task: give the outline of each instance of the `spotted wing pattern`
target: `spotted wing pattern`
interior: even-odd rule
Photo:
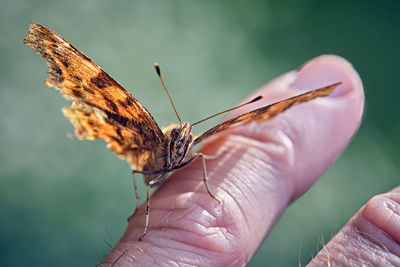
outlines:
[[[74,125],[77,137],[81,139],[92,139],[101,138],[106,140],[113,151],[120,156],[127,159],[133,169],[141,170],[149,154],[164,141],[164,135],[149,112],[127,91],[92,61],[56,33],[41,25],[32,23],[23,42],[33,49],[46,60],[49,68],[48,72],[49,76],[46,81],[46,85],[59,89],[65,98],[73,101],[72,107],[63,107],[63,113]]]
[[[226,121],[210,129],[195,139],[194,143],[196,144],[211,136],[212,135],[224,130],[243,124],[256,121],[259,122],[271,119],[280,113],[286,110],[292,106],[298,104],[314,99],[318,97],[323,97],[329,95],[340,83],[340,82],[318,89],[314,90],[300,95],[292,97],[276,103],[262,107]]]

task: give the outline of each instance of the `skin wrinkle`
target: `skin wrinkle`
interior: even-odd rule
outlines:
[[[235,136],[235,138],[231,138],[234,140],[225,141],[224,146],[231,146],[230,143],[234,143],[236,147],[239,142],[244,144],[239,147],[243,148],[238,150],[234,156],[232,156],[236,158],[234,165],[235,167],[226,174],[225,174],[229,179],[234,180],[241,177],[243,172],[233,175],[232,176],[233,171],[238,170],[247,169],[246,172],[253,171],[258,177],[259,175],[254,170],[257,166],[257,165],[254,166],[251,164],[256,163],[262,163],[258,165],[259,166],[265,165],[263,167],[258,169],[258,171],[263,171],[267,170],[270,174],[274,168],[272,168],[273,165],[269,163],[271,160],[270,153],[266,152],[267,148],[263,147],[261,150],[259,146],[254,147],[254,143],[247,143],[247,137],[243,137]],[[270,176],[274,177],[278,175],[278,172],[273,172],[275,173]],[[250,164],[251,168],[247,167],[243,164]],[[259,179],[257,183],[264,181],[264,179]],[[247,146],[249,148],[244,149],[243,146]],[[250,157],[254,157],[249,160],[245,160]],[[244,150],[246,152],[241,152],[240,150]],[[232,158],[228,161],[233,161]]]
[[[382,227],[381,228],[385,229],[392,228],[391,225],[393,225],[397,219],[398,221],[399,219],[399,213],[398,208],[399,210],[399,205],[394,201],[388,197],[381,197],[383,198],[382,201],[386,208],[392,212],[386,217]]]
[[[285,162],[287,158],[294,158],[295,153],[291,151],[292,147],[294,149],[296,148],[288,142],[280,141],[280,137],[270,134],[267,141],[261,139],[259,140],[251,138],[241,134],[232,134],[226,140],[223,145],[230,145],[238,146],[238,143],[240,143],[242,147],[248,147],[247,150],[251,148],[258,152],[260,156],[261,160],[267,168],[271,173],[270,177],[281,177],[286,171],[291,166]],[[259,179],[260,182],[264,179]],[[287,145],[290,145],[289,149]]]
[[[234,182],[231,183],[237,188],[242,190],[237,190],[242,193],[247,192],[252,194],[243,194],[246,200],[250,200],[257,195],[254,191],[257,187],[260,187],[260,183],[263,183],[261,187],[267,186],[268,184],[265,179],[249,179],[249,177],[259,177],[259,172],[264,173],[266,169],[269,174],[270,172],[270,167],[261,157],[257,156],[253,153],[258,151],[257,150],[249,148],[243,154],[237,162],[238,167],[236,167],[230,171],[227,175],[230,181],[237,181],[240,183]],[[265,155],[265,152],[260,154]]]
[[[172,266],[171,264],[175,263],[177,259],[173,260],[172,261],[171,254],[167,253],[165,253],[167,251],[163,250],[161,252],[165,252],[163,253],[160,253],[160,251],[159,249],[156,254],[155,252],[155,258],[158,258],[158,260],[155,260],[154,258],[154,263],[157,263],[155,264],[160,265],[160,262],[168,264],[168,266]]]
[[[252,127],[249,127],[249,131],[244,132],[239,129],[235,129],[231,131],[233,131],[227,139],[229,141],[234,145],[238,147],[238,142],[243,147],[252,147],[261,151],[267,156],[269,160],[264,162],[273,161],[274,164],[277,163],[277,167],[281,166],[284,168],[288,168],[287,159],[289,158],[293,158],[293,152],[291,149],[295,147],[285,140],[282,140],[282,136],[279,136],[279,133],[284,131],[282,129],[274,127],[274,125],[267,125],[264,127],[258,125],[259,127],[252,131]],[[285,114],[281,114],[282,116]]]
[[[367,266],[399,266],[400,262],[400,258],[394,259],[390,256],[391,252],[386,249],[382,250],[382,245],[379,245],[364,237],[355,226],[345,226],[325,248],[311,261],[309,266],[319,265],[323,265],[327,263],[327,259],[329,256],[331,265],[334,264],[349,266],[360,266],[363,264]]]
[[[194,263],[193,260],[196,260],[196,262],[207,262],[207,263],[211,262],[215,262],[215,259],[221,257],[222,255],[220,257],[219,253],[214,253],[218,255],[211,255],[210,251],[206,249],[200,248],[201,253],[196,253],[190,250],[182,249],[182,246],[179,246],[179,248],[168,247],[164,247],[171,251],[175,251],[180,252],[182,251],[187,253],[182,258],[182,256],[177,259],[177,263],[183,260],[181,259],[184,258],[191,259],[187,261],[192,263],[192,267]],[[179,241],[172,239],[168,239],[168,241],[174,241],[178,243],[186,244],[187,243]],[[180,254],[181,256],[183,254],[181,252]],[[203,266],[207,266],[209,265],[205,265]],[[193,246],[188,246],[191,247]]]
[[[195,248],[197,247],[198,249],[199,247],[195,245],[199,243],[192,243],[192,242],[187,244],[189,248],[190,247]],[[200,202],[195,202],[199,209],[203,210],[201,211],[208,210],[204,207],[198,204],[197,203],[201,203],[201,200]],[[160,244],[160,242],[155,243],[147,242],[153,244],[154,246],[161,247],[167,247],[162,244]],[[209,252],[210,250],[209,246],[208,245],[206,250],[205,248],[205,251]],[[206,196],[208,200],[209,196],[208,194],[206,195],[204,195],[203,198],[206,198]],[[200,235],[200,237],[204,238],[204,235]],[[154,228],[153,226],[153,228],[154,232],[157,228]],[[155,211],[157,210],[153,210],[153,213],[157,212]],[[173,227],[169,226],[169,230],[170,229]],[[191,204],[192,206],[194,202],[190,201],[193,203]],[[174,206],[178,206],[176,203]],[[180,229],[179,227],[180,231],[182,231],[181,227]],[[197,231],[194,231],[194,233],[197,233]],[[227,235],[222,234],[225,236]],[[192,231],[191,233],[193,233]],[[170,240],[169,238],[168,240]],[[203,247],[202,249],[204,249]],[[201,256],[200,254],[199,256]],[[190,208],[190,205],[189,206]],[[223,231],[222,232],[223,234]]]
[[[337,264],[340,266],[345,265],[352,266],[354,266],[350,264],[350,260],[351,258],[352,260],[353,256],[352,254],[348,255],[349,250],[348,252],[346,249],[347,244],[344,243],[341,237],[338,237],[334,245],[334,246],[325,247],[323,251],[318,254],[316,258],[315,258],[310,262],[309,266],[313,266],[313,264],[320,265],[324,265],[324,266],[328,263],[333,264],[335,266]],[[335,254],[335,256],[331,257],[332,254]],[[333,263],[332,259],[334,259]]]
[[[399,257],[400,253],[400,250],[398,249],[398,245],[385,231],[381,229],[366,218],[362,216],[358,220],[352,220],[355,228],[357,229],[357,233],[367,241],[368,241],[372,244],[375,244],[378,248],[382,248],[386,251],[391,253]]]
[[[391,193],[388,193],[388,196],[384,198],[388,199],[388,208],[392,211],[393,211],[394,214],[399,215],[400,215],[400,203],[391,198]]]
[[[388,193],[384,194],[378,195],[370,199],[366,205],[362,208],[360,212],[365,219],[376,228],[380,229],[381,233],[380,235],[377,235],[386,245],[394,254],[400,256],[399,237],[398,235],[399,231],[396,231],[396,222],[391,221],[390,217],[395,219],[393,220],[398,220],[400,216],[395,214],[397,213],[396,209],[400,209],[399,204],[395,201],[397,196],[393,193]]]
[[[207,216],[207,218],[211,217],[215,220],[213,220],[213,224],[216,224],[217,222],[217,218],[214,216],[204,208],[201,204],[202,203],[193,203],[193,205],[194,205],[200,209],[202,215],[205,211],[209,216]],[[210,226],[203,225],[203,227],[207,228]],[[196,223],[201,224],[199,223],[203,221],[201,220],[200,220],[200,222],[196,221]],[[188,220],[192,221],[193,220],[189,218]],[[208,193],[207,196],[209,196]],[[224,226],[219,226],[222,227]]]
[[[251,164],[248,164],[248,160],[242,160],[245,162],[241,164],[242,168],[233,170],[228,174],[228,177],[235,176],[237,182],[230,182],[234,179],[227,179],[224,183],[229,187],[225,189],[226,193],[230,195],[232,199],[238,199],[234,201],[239,208],[241,213],[245,220],[247,226],[250,227],[248,216],[244,216],[246,213],[243,207],[251,207],[255,199],[259,197],[255,190],[257,186],[261,186],[252,179],[248,179],[248,177],[258,177],[255,175],[255,171],[250,168]]]
[[[372,257],[371,261],[375,262],[378,259],[383,260],[383,261],[388,263],[387,258],[385,255],[380,255],[382,254],[386,254],[390,251],[387,250],[381,251],[381,247],[367,239],[363,237],[360,234],[357,228],[355,227],[349,226],[351,232],[357,237],[352,239],[355,248],[357,247],[357,243],[354,241],[358,241],[362,250],[364,256],[361,257],[361,259],[365,258],[368,259],[368,255]],[[376,251],[376,253],[371,253],[371,251]]]
[[[190,248],[193,250],[192,252],[191,250],[187,249],[183,249],[183,247],[179,247],[179,250],[185,251],[203,257],[212,253],[219,255],[223,255],[227,253],[225,253],[220,251],[215,251],[211,249],[205,248],[201,246],[195,246],[197,245],[190,242],[185,242],[185,240],[181,240],[175,239],[169,236],[165,238],[165,244],[171,244],[171,241],[175,241],[176,243],[185,245],[186,248]],[[190,234],[195,234],[195,233],[184,230],[180,230],[178,229],[179,232],[186,232]],[[170,247],[166,245],[162,245],[163,248],[171,249],[175,249],[172,247]],[[195,253],[193,251],[197,251],[199,251],[199,250],[205,254]]]
[[[206,227],[197,222],[194,225],[193,220],[185,220],[189,222],[190,223],[180,222],[179,225],[174,226],[176,225],[168,224],[166,227],[163,223],[163,226],[155,226],[151,229],[157,230],[166,229],[164,231],[167,232],[166,230],[173,230],[178,231],[180,235],[184,234],[179,232],[185,232],[189,234],[195,235],[201,239],[214,235],[216,233],[210,233],[206,231],[204,231],[205,229],[210,230],[217,230],[221,228],[222,227]],[[200,248],[203,246],[199,246],[198,243],[193,242],[192,246],[196,246],[196,247]],[[188,225],[191,227],[187,227],[183,228],[182,225]],[[200,228],[198,227],[194,227],[196,226],[200,226]],[[205,245],[205,247],[210,247],[206,245]],[[219,231],[215,231],[213,232],[217,232]],[[221,251],[217,251],[215,252],[219,252]],[[190,244],[189,242],[188,245]]]
[[[242,216],[245,214],[246,214],[242,206],[238,201],[232,194],[229,190],[226,190],[225,195],[230,197],[230,205],[232,205],[232,204],[236,207],[237,207],[241,216],[244,220],[245,226],[246,224],[246,229],[245,233],[248,233],[250,228],[250,225],[247,216]],[[237,212],[233,213],[235,214],[231,214],[231,216],[237,214]],[[234,184],[233,182],[232,184]],[[231,186],[230,188],[232,188]],[[235,208],[234,210],[236,210]],[[243,229],[242,230],[243,232]]]
[[[208,257],[184,250],[185,249],[175,249],[166,247],[163,247],[157,246],[158,249],[154,252],[151,252],[155,254],[155,258],[149,255],[151,258],[154,258],[153,262],[154,263],[147,266],[152,266],[156,265],[159,266],[161,262],[164,264],[168,263],[166,262],[168,261],[164,259],[167,258],[170,264],[174,263],[179,262],[180,259],[175,259],[169,258],[171,257],[169,256],[174,254],[170,252],[173,250],[177,250],[181,251],[180,255],[185,257],[186,258],[190,258],[193,263],[193,260],[197,259],[196,256],[202,258],[196,261],[202,261],[201,259],[205,258],[209,258]],[[188,252],[185,254],[189,254],[187,256],[182,253],[183,252]],[[143,264],[142,260],[139,264]],[[167,250],[163,249],[167,248]],[[158,260],[154,260],[157,259],[158,257]],[[211,260],[212,262],[212,257]]]
[[[224,228],[223,226],[213,227],[214,226],[209,227],[205,226],[198,222],[194,220],[188,219],[187,221],[191,222],[191,223],[196,230],[201,230],[199,231],[194,231],[190,233],[202,232],[198,234],[196,234],[200,237],[209,237],[215,235],[217,235]],[[212,232],[205,230],[213,230]]]
[[[189,195],[192,196],[183,201],[181,196],[179,202],[183,204],[175,204],[178,202],[175,200],[173,205],[168,208],[175,211],[171,213],[168,209],[168,214],[171,218],[171,220],[167,219],[166,221],[158,220],[157,218],[159,214],[158,209],[159,205],[154,205],[158,208],[152,210],[153,218],[152,228],[156,230],[157,224],[160,226],[164,226],[167,228],[186,228],[190,227],[191,230],[196,229],[196,233],[200,236],[204,236],[204,233],[209,234],[203,229],[212,229],[212,227],[224,227],[219,223],[226,221],[226,220],[219,219],[215,216],[221,217],[221,215],[216,214],[214,209],[209,207],[207,202],[210,202],[210,197],[207,193],[199,192],[194,194],[192,193]],[[193,228],[193,220],[191,220],[189,214],[200,218],[200,222],[197,222],[199,227],[200,224],[203,228],[201,229],[197,227]],[[173,199],[173,196],[166,197],[168,198],[163,197],[160,199],[156,200],[165,205],[169,205],[169,199]],[[205,199],[200,201],[199,202],[198,198]],[[208,212],[212,209],[213,213]],[[203,201],[206,206],[202,205]],[[178,219],[174,218],[178,215]],[[161,217],[165,218],[165,215]],[[189,220],[183,220],[187,218]]]
[[[236,156],[238,160],[235,160],[236,163],[232,165],[241,165],[239,169],[239,167],[234,167],[231,171],[226,174],[225,175],[226,179],[225,177],[223,184],[221,186],[224,191],[230,193],[235,192],[239,192],[248,190],[250,187],[252,190],[253,183],[248,186],[249,184],[249,180],[246,180],[243,184],[243,186],[241,183],[240,187],[245,186],[246,190],[235,190],[237,191],[232,190],[232,186],[233,187],[237,189],[238,188],[237,184],[239,184],[237,182],[228,184],[229,183],[226,182],[235,180],[236,182],[237,177],[243,177],[242,173],[244,172],[234,173],[238,170],[246,169],[246,171],[244,171],[246,175],[245,176],[251,176],[256,177],[259,175],[250,175],[248,171],[253,169],[248,167],[243,164],[247,164],[248,160],[242,160],[243,156],[239,156],[239,157]],[[237,147],[237,142],[235,142],[235,145],[231,145],[232,140],[228,140],[231,142],[224,140],[224,144],[222,144],[226,147]],[[250,151],[250,153],[255,154],[254,151],[261,151],[257,148],[252,151]],[[249,150],[245,152],[245,155],[249,155]],[[266,155],[265,152],[261,152],[260,155]],[[265,160],[263,159],[259,161],[264,163],[265,165]],[[240,155],[239,154],[239,153],[235,153],[235,155]],[[244,141],[242,137],[240,141]],[[258,181],[257,186],[260,186]],[[233,159],[229,159],[230,162]],[[225,183],[227,187],[224,186]],[[259,158],[259,156],[256,157]],[[247,179],[247,177],[244,178]]]
[[[239,170],[239,174],[235,174],[234,180],[241,179],[241,180],[246,179],[243,185],[248,185],[248,176],[259,177],[259,178],[255,184],[250,184],[245,191],[250,191],[254,188],[260,187],[260,183],[264,183],[261,186],[269,191],[273,191],[275,189],[271,187],[271,184],[278,184],[269,182],[272,179],[278,179],[275,177],[284,176],[274,167],[277,163],[272,164],[269,162],[273,160],[269,153],[259,149],[260,148],[249,147],[245,151],[238,161],[237,165],[241,165],[234,169]],[[260,174],[261,173],[263,177],[260,177]],[[263,178],[268,176],[268,179]],[[228,175],[232,173],[229,171]]]
[[[184,209],[186,210],[183,214],[176,216],[176,219],[179,220],[183,219],[185,217],[194,211],[195,211],[196,208],[197,210],[199,205],[201,209],[201,206],[196,203],[194,203],[192,202],[193,205],[191,207]],[[208,214],[210,214],[209,212]],[[215,220],[215,217],[214,218]]]
[[[243,207],[250,206],[243,203],[243,198],[238,198],[236,193],[236,197],[235,198],[232,194],[232,187],[230,187],[230,190],[227,190],[226,194],[230,196],[235,205],[237,206],[239,210],[239,214],[241,214],[242,215],[245,220],[246,229],[241,228],[241,232],[243,236],[249,236],[245,233],[254,232],[249,230],[253,229],[252,224],[250,224],[248,216],[244,216],[246,212]],[[245,261],[249,260],[250,256],[252,252],[250,252],[247,250],[245,250],[245,253],[244,258],[247,260]],[[242,192],[243,191],[241,187],[242,186],[237,186],[233,182],[233,184],[238,190]],[[249,201],[250,205],[253,201]],[[242,237],[242,241],[243,240],[247,239],[246,238],[244,239]],[[240,202],[237,200],[241,199],[241,201]],[[241,243],[247,243],[244,241]],[[250,198],[245,198],[248,199]]]
[[[253,191],[253,186],[260,187],[260,182],[266,181],[264,179],[258,180],[257,183],[251,183],[252,180],[246,179],[250,176],[255,177],[259,175],[250,175],[248,170],[252,170],[254,172],[255,168],[257,168],[261,173],[265,173],[265,167],[258,169],[258,166],[260,166],[268,164],[265,158],[266,155],[264,147],[261,151],[259,148],[253,148],[253,152],[249,149],[245,152],[244,156],[239,158],[243,158],[251,154],[257,159],[252,162],[251,168],[246,166],[249,161],[243,160],[237,160],[238,164],[242,165],[240,169],[242,168],[247,170],[245,174],[247,175],[242,175],[241,173],[237,174],[233,174],[238,168],[236,167],[229,172],[229,173],[224,175],[227,177],[224,181],[226,181],[222,185],[229,180],[237,180],[237,177],[242,177],[247,180],[241,184],[241,187],[245,186],[245,190],[239,190],[242,191],[249,192]],[[225,141],[223,145],[226,147],[232,147],[231,142]],[[222,186],[225,192],[228,191],[232,191],[229,186],[226,189]],[[244,141],[249,138],[244,137],[244,138],[240,137],[240,142]],[[267,167],[268,173],[271,173],[271,167]],[[237,141],[236,143],[232,146],[237,146]],[[246,198],[250,198],[248,196],[246,194]],[[259,151],[258,155],[255,154]],[[236,153],[237,156],[240,153]],[[257,196],[254,193],[253,196]],[[262,164],[255,164],[260,163]],[[270,166],[272,165],[267,165]],[[271,176],[273,175],[268,175]]]
[[[162,247],[172,251],[173,250],[175,250],[181,252],[185,252],[188,254],[195,255],[199,257],[208,259],[208,260],[212,261],[214,259],[209,255],[210,253],[210,251],[206,249],[197,247],[193,248],[195,249],[192,251],[188,249],[185,249],[184,246],[179,246],[179,249],[177,248],[178,246],[165,246],[165,245]],[[187,245],[187,243],[175,239],[169,238],[168,237],[166,244],[170,244],[174,241],[179,244],[182,244]],[[201,253],[195,253],[195,251],[198,251],[195,248],[201,249],[199,250],[205,253],[199,254]],[[193,246],[191,245],[189,246],[185,246],[192,248]],[[218,252],[214,252],[214,253],[219,254]]]
[[[176,220],[172,220],[172,224],[168,223],[166,228],[169,229],[177,229],[181,230],[187,227],[182,228],[182,226],[188,225],[191,229],[187,230],[189,233],[193,233],[204,239],[206,237],[210,235],[210,234],[203,230],[202,229],[214,229],[212,228],[218,229],[222,229],[226,227],[226,225],[219,225],[216,227],[212,227],[205,225],[203,225],[198,222],[197,223],[198,226],[201,226],[201,230],[200,228],[197,227],[193,228],[193,221],[192,221],[188,224],[181,220],[177,225],[177,221]],[[199,211],[204,212],[204,207],[203,207],[196,203],[197,207],[196,209],[201,210]],[[157,226],[156,226],[152,226],[153,230],[155,230],[162,228]],[[195,243],[191,243],[192,246],[198,246],[199,248],[199,243],[197,242]],[[204,198],[209,198],[209,194],[205,195],[204,194]],[[215,221],[210,224],[212,225],[217,223],[217,221]],[[205,247],[206,245],[209,249],[209,245],[206,244]],[[227,224],[231,226],[233,224]],[[206,236],[204,235],[206,232]],[[156,211],[153,212],[156,213]],[[165,224],[162,225],[165,226]],[[195,229],[195,231],[192,230]],[[218,251],[221,252],[223,251]]]
[[[253,175],[250,171],[246,172],[246,171],[237,170],[232,173],[242,173],[238,176],[237,183],[230,179],[224,183],[229,188],[226,188],[226,193],[230,195],[232,199],[235,199],[236,204],[240,206],[241,215],[247,220],[246,216],[243,215],[247,214],[243,211],[243,206],[248,207],[254,201],[252,201],[255,196],[255,191],[251,188],[254,184],[254,180],[249,182],[249,177],[253,177]],[[243,169],[248,169],[244,164]],[[233,174],[227,177],[233,176],[237,174]]]
[[[201,203],[205,203],[209,204],[210,202],[208,201],[211,196],[207,195],[208,197],[203,196],[203,192],[193,191],[195,192],[189,192],[176,194],[166,195],[161,195],[157,194],[158,198],[155,199],[153,203],[157,208],[156,210],[161,210],[182,211],[192,207],[193,204],[197,205],[201,205]],[[207,210],[216,210],[213,208],[211,208],[207,205],[201,207]],[[215,218],[217,216],[212,216]]]
[[[184,251],[204,257],[208,256],[212,253],[216,255],[227,255],[227,253],[219,251],[214,251],[207,248],[202,247],[194,245],[191,244],[193,243],[185,242],[187,240],[180,240],[168,237],[167,239],[163,240],[166,245],[162,247],[173,249],[175,248],[173,247],[169,247],[169,246],[171,243],[171,241],[175,241],[176,243],[186,245],[187,249],[181,249]],[[194,233],[187,231],[185,231],[191,233],[189,234],[194,234]],[[194,252],[199,252],[200,251],[203,253],[196,253]]]
[[[259,194],[254,191],[263,188],[263,192],[276,190],[270,186],[278,184],[278,188],[282,186],[282,180],[275,183],[270,180],[278,177],[282,177],[279,170],[274,169],[270,166],[280,166],[281,170],[287,168],[291,161],[281,163],[283,159],[289,158],[282,155],[295,154],[290,152],[293,148],[292,142],[282,131],[279,133],[270,134],[272,142],[263,143],[258,140],[251,139],[240,134],[234,134],[223,140],[223,147],[248,147],[243,154],[237,151],[234,155],[238,158],[232,166],[236,166],[225,175],[225,179],[221,187],[234,201],[239,210],[239,214],[249,214],[243,208],[243,206],[253,206],[254,202],[263,203],[264,199],[264,193]],[[273,224],[279,216],[277,215],[270,219],[267,215],[272,213],[266,211],[256,214],[259,219],[263,218],[267,220],[267,224]],[[266,169],[268,174],[263,174],[269,179],[259,179],[256,181],[253,179],[248,179],[248,177],[259,177],[259,173],[265,173]],[[244,216],[248,232],[252,227],[249,222],[249,216]],[[248,260],[253,251],[246,250],[246,254],[245,258]],[[292,186],[286,186],[290,182],[286,182],[284,191],[291,191]],[[261,235],[257,234],[254,238],[261,239],[265,233]],[[269,162],[274,160],[271,156],[280,164],[275,163],[271,164]],[[246,194],[238,194],[238,192],[246,192]],[[278,210],[284,206],[279,204]],[[228,183],[228,181],[235,181],[235,183]],[[272,199],[277,199],[275,198],[272,193]],[[246,202],[252,205],[245,205]],[[276,213],[280,214],[281,210]],[[293,156],[288,157],[293,159]]]

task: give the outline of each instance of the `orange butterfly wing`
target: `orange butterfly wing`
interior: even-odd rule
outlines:
[[[210,129],[195,139],[194,143],[196,144],[213,135],[219,132],[238,125],[256,121],[259,122],[271,119],[280,113],[286,110],[292,106],[298,104],[314,99],[318,97],[323,97],[328,95],[342,82],[340,82],[318,89],[290,98],[281,101],[270,105],[265,106],[241,115],[234,118],[226,121]]]
[[[61,93],[65,98],[74,101],[71,107],[63,107],[63,113],[74,125],[77,137],[81,139],[91,139],[102,138],[109,142],[109,147],[120,156],[127,159],[133,169],[141,170],[151,152],[162,143],[165,137],[150,113],[128,92],[92,61],[56,33],[41,25],[32,23],[23,42],[33,49],[46,60],[49,67],[46,83],[48,86],[60,89]]]

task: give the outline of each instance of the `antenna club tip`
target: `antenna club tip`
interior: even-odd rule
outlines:
[[[260,100],[264,98],[262,97],[264,96],[260,95],[258,96],[249,102],[250,103],[252,103]]]
[[[158,75],[160,76],[161,74],[160,68],[158,63],[156,62],[155,61],[154,66]]]

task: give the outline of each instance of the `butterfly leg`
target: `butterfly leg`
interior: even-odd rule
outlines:
[[[222,203],[211,193],[208,183],[207,178],[206,164],[205,160],[205,156],[203,154],[199,153],[196,156],[201,158],[202,162],[203,172],[203,180],[205,184],[207,191],[211,197],[217,201],[218,203]]]
[[[134,172],[132,172],[133,181],[135,193],[136,199],[136,206],[135,213],[136,211],[137,210],[138,210],[140,202],[140,197],[138,193],[138,190],[135,177]]]
[[[148,230],[149,224],[150,203],[150,187],[158,183],[164,179],[165,179],[166,175],[165,174],[167,173],[163,173],[157,177],[149,182],[147,186],[146,201],[146,213],[145,211],[146,217],[145,228],[143,234],[139,237],[139,241],[142,241],[142,239],[146,234]]]
[[[132,215],[129,216],[127,220],[128,220],[128,223],[133,216],[134,216],[137,211],[139,207],[140,201],[140,197],[138,193],[138,190],[135,177],[135,171],[132,171],[132,175],[134,188],[136,199],[136,206],[135,210]]]
[[[149,222],[150,204],[150,184],[147,185],[146,203],[146,217],[145,228],[143,233],[139,238],[138,240],[141,241],[146,234],[148,230]]]

